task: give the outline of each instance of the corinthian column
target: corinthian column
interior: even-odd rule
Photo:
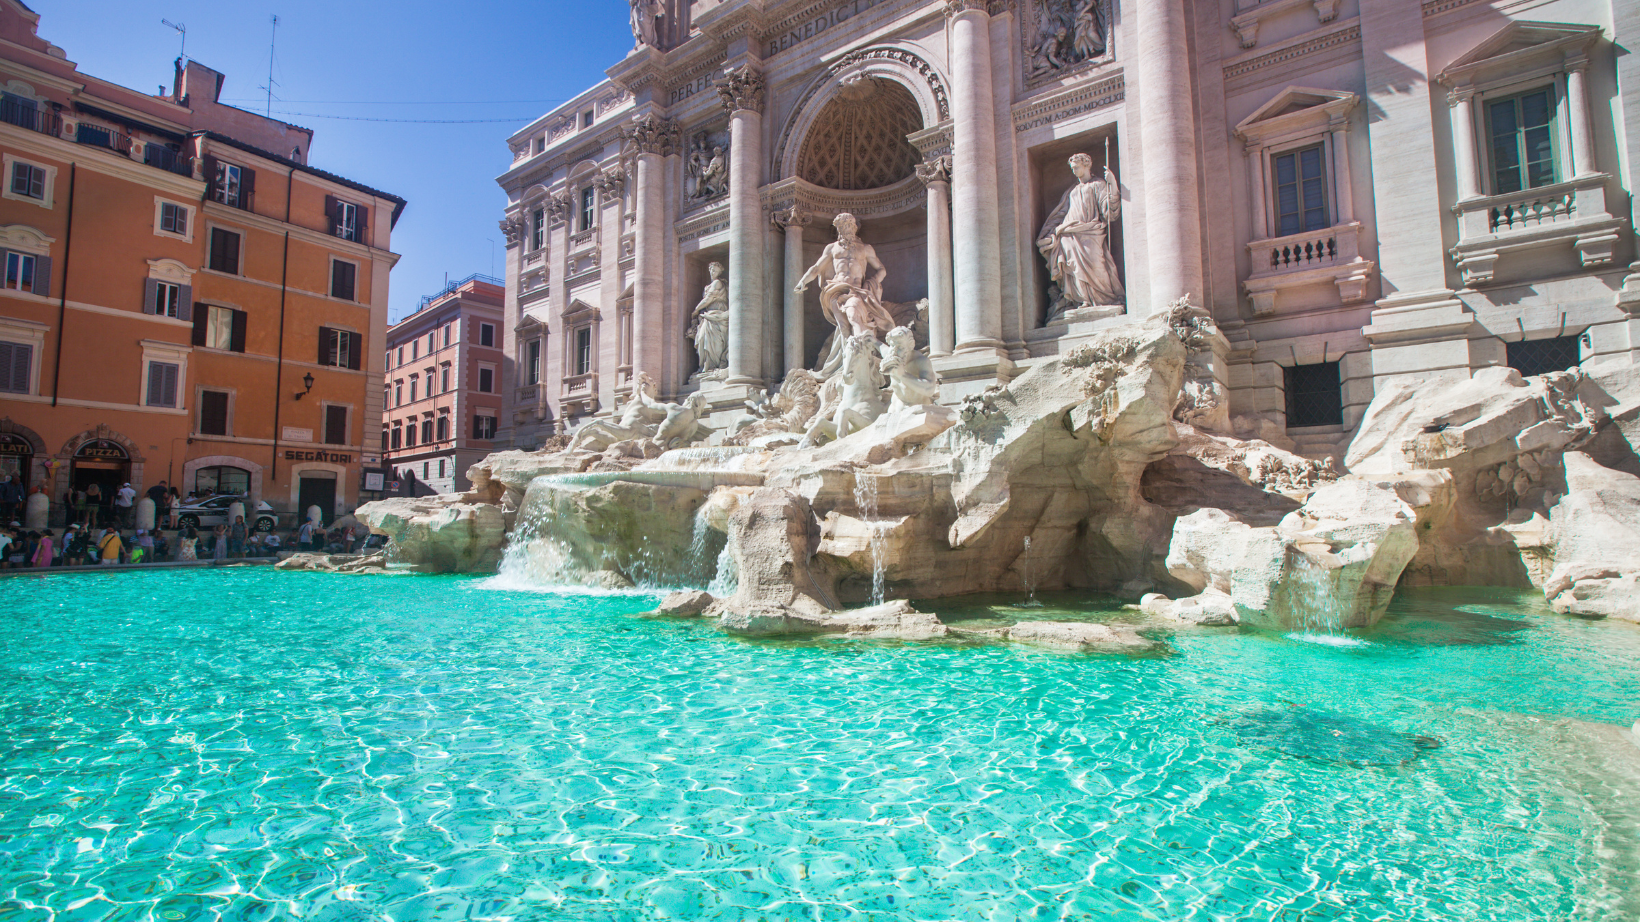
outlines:
[[[1139,122],[1142,150],[1144,211],[1151,304],[1132,313],[1154,313],[1180,297],[1191,296],[1199,303],[1204,296],[1200,240],[1199,199],[1195,158],[1196,145],[1192,109],[1193,88],[1190,75],[1189,34],[1183,0],[1140,0],[1138,7],[1139,36],[1134,45],[1138,59]]]
[[[725,71],[716,88],[730,117],[729,236],[729,330],[727,383],[762,386],[764,382],[763,355],[764,239],[763,214],[758,192],[761,157],[761,113],[764,101],[764,78],[748,64]]]
[[[937,157],[917,165],[917,174],[927,187],[926,222],[927,267],[929,311],[928,330],[930,355],[948,355],[954,350],[953,280],[950,199],[951,162],[950,157]]]
[[[637,150],[635,204],[636,214],[632,335],[632,363],[634,376],[641,370],[658,377],[663,374],[666,334],[661,321],[665,296],[664,279],[665,157],[675,153],[679,137],[677,125],[672,120],[644,114],[627,134]]]
[[[1001,266],[995,120],[988,5],[986,0],[947,0],[945,10],[949,19],[952,86],[953,146],[951,181],[955,267],[955,346],[958,351],[1001,347]]]
[[[794,203],[788,211],[776,212],[773,218],[775,225],[784,230],[784,280],[782,286],[784,294],[784,366],[787,371],[805,367],[805,328],[803,312],[803,294],[795,290],[795,280],[801,278],[806,268],[803,255],[804,230],[813,217]]]

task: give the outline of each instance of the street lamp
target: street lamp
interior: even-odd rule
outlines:
[[[311,392],[315,382],[314,376],[310,372],[305,374],[302,380],[305,387],[303,392],[294,394],[294,400],[301,400],[306,394]]]

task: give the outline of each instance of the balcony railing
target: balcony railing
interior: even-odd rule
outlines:
[[[86,122],[79,122],[76,127],[74,141],[83,145],[108,149],[126,156],[130,155],[133,142],[131,137],[112,129]]]
[[[1585,268],[1611,263],[1622,219],[1611,214],[1606,206],[1606,188],[1610,177],[1605,174],[1593,174],[1554,184],[1499,195],[1481,196],[1458,202],[1452,209],[1458,217],[1459,243],[1450,251],[1468,286],[1492,282],[1501,256],[1509,252],[1542,247],[1569,246]]]
[[[1332,282],[1338,287],[1341,303],[1350,303],[1363,299],[1375,265],[1360,256],[1360,223],[1352,222],[1307,232],[1254,241],[1248,244],[1251,261],[1251,273],[1244,285],[1257,316],[1275,311],[1280,293],[1320,282]]]
[[[32,131],[60,137],[62,130],[62,118],[54,112],[42,110],[35,106],[25,105],[15,100],[8,99],[0,103],[0,121],[21,127]]]
[[[147,142],[144,151],[144,163],[183,176],[192,176],[193,158],[181,154],[162,144],[151,142]]]

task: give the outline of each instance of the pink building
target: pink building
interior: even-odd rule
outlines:
[[[471,487],[466,470],[494,449],[494,439],[502,408],[501,384],[505,370],[502,342],[504,282],[475,274],[423,299],[417,311],[388,328],[382,438],[384,466],[403,483],[420,482],[440,493],[465,491]]]

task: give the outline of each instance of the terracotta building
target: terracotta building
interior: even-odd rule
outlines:
[[[402,492],[429,492],[409,486],[418,483],[437,493],[466,491],[472,485],[465,475],[469,466],[492,451],[502,406],[501,384],[509,370],[502,349],[504,282],[475,274],[423,299],[417,311],[389,328],[386,335],[386,369],[381,444],[385,466],[399,479]]]
[[[154,97],[88,76],[36,33],[39,16],[14,0],[0,0],[0,152],[4,156],[0,219],[8,280],[0,294],[0,463],[59,502],[72,488],[90,483],[144,487],[166,480],[183,491],[245,492],[283,511],[318,504],[329,517],[358,503],[362,467],[375,465],[389,271],[397,260],[388,239],[405,200],[307,165],[313,132],[219,103],[225,76],[196,62],[178,62],[172,93]]]
[[[1193,407],[1225,431],[1257,436],[1316,458],[1341,456],[1373,396],[1400,378],[1464,378],[1491,365],[1532,373],[1640,358],[1640,260],[1633,229],[1640,132],[1639,5],[1631,0],[900,0],[661,0],[634,6],[634,47],[580,94],[509,137],[512,165],[498,179],[507,196],[509,350],[518,361],[503,435],[522,448],[621,410],[645,373],[664,402],[700,396],[721,431],[797,369],[823,370],[839,336],[818,284],[795,285],[838,237],[837,218],[847,212],[883,267],[874,298],[926,348],[950,405],[1186,298],[1210,311],[1224,338],[1191,390]]]

